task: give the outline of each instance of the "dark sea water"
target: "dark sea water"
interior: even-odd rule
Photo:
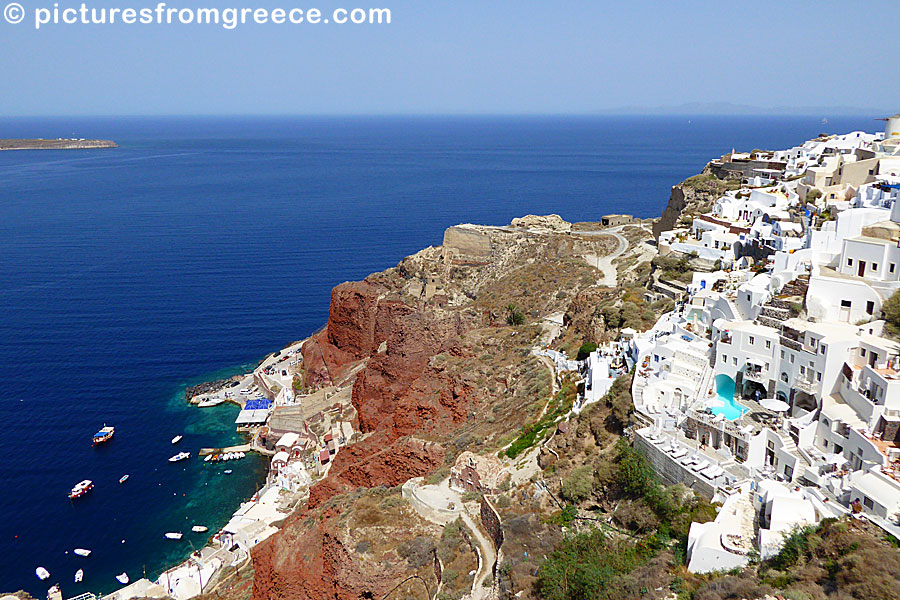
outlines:
[[[732,149],[789,147],[822,131],[877,130],[881,124],[867,119],[774,118],[738,117],[496,118],[384,118],[254,118],[0,119],[0,137],[75,137],[115,139],[122,146],[115,150],[0,152],[0,377],[0,480],[5,485],[0,504],[0,592],[23,588],[42,598],[50,584],[60,582],[66,598],[84,591],[108,592],[118,587],[113,576],[125,570],[132,579],[158,573],[204,543],[205,536],[188,533],[192,523],[219,528],[262,481],[267,463],[258,457],[230,463],[231,477],[197,460],[169,465],[172,436],[184,432],[183,450],[233,443],[236,408],[191,409],[182,402],[185,385],[238,371],[285,344],[309,335],[326,321],[330,290],[335,284],[395,265],[402,257],[441,240],[444,228],[460,222],[502,224],[527,213],[558,213],[568,220],[597,220],[604,213],[627,212],[646,218],[661,213],[673,184],[697,172],[707,160]],[[84,477],[96,481],[92,495],[72,504],[66,492]],[[91,448],[90,437],[104,423],[116,425],[115,439],[102,448]],[[182,529],[191,543],[165,541],[163,533]],[[33,572],[39,564],[52,572],[49,582],[39,582]],[[66,553],[77,546],[94,550],[87,560]],[[85,569],[85,583],[76,587],[71,578],[78,567]],[[122,486],[116,480],[127,472],[132,478]]]

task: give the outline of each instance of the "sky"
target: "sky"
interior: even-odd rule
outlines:
[[[32,10],[53,5],[53,0],[18,0],[25,8],[26,20],[16,25],[0,19],[0,115],[327,114],[579,114],[678,106],[688,103],[728,103],[758,107],[856,107],[883,111],[900,109],[900,39],[886,23],[895,23],[900,7],[895,1],[756,1],[752,2],[523,0],[168,0],[172,7],[320,8],[327,16],[338,7],[390,8],[391,25],[247,24],[230,31],[215,25],[46,25],[35,31]],[[155,7],[157,0],[85,0],[89,7]],[[57,0],[61,8],[80,5],[82,0]]]

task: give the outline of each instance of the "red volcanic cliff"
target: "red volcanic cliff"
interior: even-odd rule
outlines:
[[[317,387],[332,384],[344,374],[342,370],[347,364],[371,356],[387,338],[400,318],[411,313],[414,309],[396,300],[386,300],[381,297],[388,291],[381,286],[366,281],[358,282],[346,282],[335,287],[332,292],[328,324],[325,330],[308,340],[302,348],[306,378],[304,382],[306,386]]]
[[[425,475],[444,463],[445,452],[441,445],[409,437],[421,432],[451,433],[454,427],[465,422],[475,395],[474,390],[455,382],[439,368],[430,365],[430,359],[440,352],[461,353],[460,335],[477,325],[475,318],[455,312],[439,316],[429,311],[421,312],[399,301],[386,299],[387,288],[368,281],[341,284],[333,290],[327,328],[302,347],[308,386],[334,383],[350,363],[369,358],[365,367],[356,375],[351,399],[357,411],[361,431],[371,435],[339,452],[326,478],[311,487],[307,510],[288,519],[290,526],[334,497],[355,488],[394,487],[413,477]],[[253,551],[255,574],[253,598],[259,600],[277,598],[358,598],[377,591],[361,580],[353,569],[346,568],[349,558],[324,523],[305,534],[304,540],[285,540],[289,526]],[[285,559],[292,549],[299,557]],[[377,351],[384,342],[385,351]]]

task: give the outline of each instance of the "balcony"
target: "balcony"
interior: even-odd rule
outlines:
[[[760,368],[756,367],[748,366],[744,373],[744,379],[754,381],[762,384],[766,384],[769,378],[766,373]]]
[[[815,395],[818,391],[820,383],[807,378],[797,378],[793,383],[794,388],[804,392],[811,395]]]

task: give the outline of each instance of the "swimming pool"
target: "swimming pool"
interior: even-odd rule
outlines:
[[[723,374],[715,376],[715,381],[716,391],[719,399],[723,402],[723,406],[716,406],[709,408],[715,415],[724,415],[727,420],[732,421],[736,420],[749,409],[734,400],[735,387],[735,382],[730,376]]]

